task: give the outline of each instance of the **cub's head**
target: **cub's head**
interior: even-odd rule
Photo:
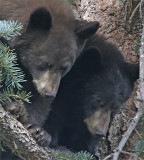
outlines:
[[[16,40],[15,47],[19,59],[22,64],[30,73],[33,79],[33,83],[34,83],[39,93],[43,96],[56,96],[60,81],[63,76],[69,71],[82,50],[87,39],[93,35],[97,30],[99,26],[99,22],[87,22],[77,21],[71,16],[70,18],[66,17],[56,16],[53,11],[49,11],[45,8],[39,8],[33,12],[30,16],[26,31]]]

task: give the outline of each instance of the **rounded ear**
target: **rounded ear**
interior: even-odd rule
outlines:
[[[139,64],[138,63],[134,64],[126,62],[122,64],[121,68],[123,73],[126,74],[129,79],[133,82],[135,82],[138,78],[139,80]]]
[[[38,29],[49,30],[51,28],[52,24],[52,18],[50,13],[47,9],[42,7],[43,8],[40,8],[34,11],[30,16],[29,24],[28,25],[28,29]]]
[[[83,39],[87,39],[94,35],[98,29],[99,27],[99,22],[97,21],[93,22],[81,21],[77,20],[76,23],[76,28],[75,32],[78,38]]]
[[[102,68],[102,56],[100,50],[96,47],[91,47],[87,49],[83,52],[83,53],[79,58],[79,62],[78,62],[80,70],[81,68],[82,70],[83,71],[89,73],[94,73],[100,71]]]

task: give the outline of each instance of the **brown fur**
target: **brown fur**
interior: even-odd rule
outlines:
[[[17,20],[24,25],[24,29],[21,31],[22,35],[18,37],[13,38],[9,43],[11,47],[16,49],[19,59],[21,59],[23,65],[27,67],[28,65],[28,69],[31,72],[34,82],[40,81],[38,80],[42,78],[43,73],[34,67],[38,64],[46,63],[54,65],[54,70],[48,77],[45,82],[41,81],[41,84],[47,84],[42,87],[38,86],[36,82],[35,84],[39,92],[43,95],[45,95],[46,90],[48,94],[55,95],[57,91],[59,84],[59,79],[61,79],[61,73],[60,68],[71,68],[71,66],[74,62],[77,56],[78,52],[76,52],[77,47],[76,46],[74,31],[74,18],[73,13],[71,9],[67,3],[63,0],[5,0],[0,0],[0,19],[5,20]],[[39,8],[45,8],[50,14],[52,20],[49,22],[52,27],[49,28],[51,29],[43,30],[41,27],[36,30],[33,28],[29,29],[30,19],[31,15]],[[43,19],[45,15],[38,18]],[[59,77],[54,76],[55,74],[59,75]],[[30,47],[27,46],[29,43]],[[31,68],[34,68],[32,71]],[[56,69],[58,72],[56,73]],[[55,79],[52,78],[55,77]]]
[[[3,20],[17,20],[23,24],[25,29],[27,27],[30,14],[37,9],[41,7],[44,7],[49,10],[51,14],[54,19],[53,24],[53,26],[57,27],[57,24],[64,24],[68,26],[69,28],[71,23],[74,18],[73,14],[69,6],[65,1],[61,0],[0,0],[0,19]],[[24,30],[23,31],[24,33]]]
[[[54,97],[56,96],[60,81],[63,76],[69,72],[72,66],[81,52],[84,47],[86,40],[94,34],[97,30],[99,26],[99,22],[94,22],[90,23],[86,22],[75,21],[71,7],[67,4],[65,0],[0,0],[0,20],[17,20],[23,24],[25,28],[21,31],[21,35],[17,37],[12,39],[9,44],[16,51],[18,58],[18,62],[19,66],[23,69],[27,82],[23,85],[25,90],[28,92],[32,92],[31,104],[25,104],[26,110],[28,114],[28,118],[26,127],[30,132],[35,133],[34,138],[42,145],[49,145],[49,135],[43,134],[45,135],[41,136],[41,130],[38,137],[37,132],[42,127],[49,112],[51,103]],[[8,110],[11,112],[10,107]]]

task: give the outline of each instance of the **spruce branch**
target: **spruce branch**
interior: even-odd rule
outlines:
[[[65,152],[61,152],[58,150],[54,151],[56,150],[52,150],[52,153],[53,157],[54,157],[59,160],[92,160],[93,158],[93,156],[89,153],[85,151],[86,152],[83,151],[75,153],[70,153],[72,154]]]
[[[10,21],[1,20],[0,23],[0,37],[2,37],[6,39],[6,40],[10,40],[11,38],[11,37],[20,35],[20,33],[18,31],[22,29],[23,29],[23,27],[21,23],[18,23],[18,21],[14,21],[8,20]]]
[[[14,93],[14,92],[13,88],[8,88],[2,91],[4,92],[1,94],[0,95],[0,102],[2,103],[8,100],[9,101],[13,100],[12,99],[16,101],[19,100],[29,103],[30,103],[29,99],[31,96],[31,92],[27,93],[25,92],[27,91],[20,91],[22,92],[18,91],[16,92],[18,93]]]
[[[20,90],[22,87],[21,82],[25,82],[27,80],[24,80],[24,74],[23,74],[21,69],[17,66],[17,57],[15,53],[14,54],[13,50],[9,49],[9,47],[6,47],[8,46],[1,43],[0,44],[0,67],[2,71],[2,80],[6,81],[5,82],[5,85],[8,87],[13,86],[11,87],[16,87]]]
[[[136,142],[136,144],[134,146],[134,151],[139,155],[142,153],[144,153],[144,137],[142,138]]]

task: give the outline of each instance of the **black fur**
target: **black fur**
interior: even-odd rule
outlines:
[[[108,129],[109,121],[111,117],[129,97],[133,89],[134,83],[138,78],[139,72],[139,68],[138,64],[130,64],[125,61],[122,55],[118,49],[112,44],[107,42],[104,37],[97,35],[88,41],[84,50],[82,54],[78,59],[73,67],[69,73],[62,79],[58,93],[52,105],[52,109],[45,125],[45,129],[51,134],[52,138],[51,147],[55,147],[59,145],[63,145],[72,150],[77,151],[86,150],[94,154],[94,149],[96,145],[98,145],[99,140],[102,136],[106,134],[107,130],[101,130],[101,128]],[[85,120],[95,113],[99,113],[97,112],[101,112],[101,116],[91,120],[93,124],[93,122],[99,122],[101,127],[94,128],[93,133],[89,128]]]

